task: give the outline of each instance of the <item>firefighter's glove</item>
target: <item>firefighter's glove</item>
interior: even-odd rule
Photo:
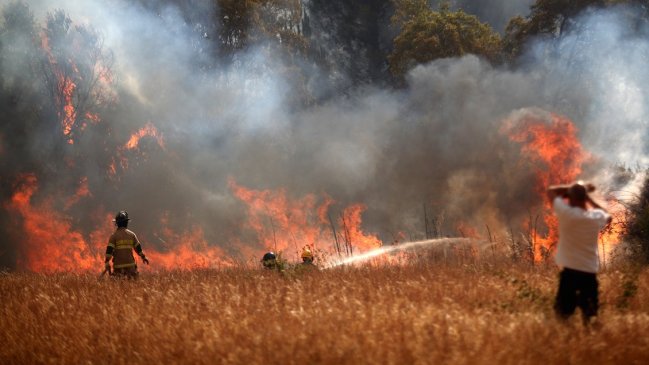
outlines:
[[[149,260],[145,257],[147,256],[142,255],[141,258],[144,263],[148,265],[149,264]]]

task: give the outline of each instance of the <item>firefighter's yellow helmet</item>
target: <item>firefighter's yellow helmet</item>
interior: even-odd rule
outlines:
[[[313,255],[311,251],[308,247],[305,247],[303,250],[301,255],[302,259],[313,259]]]

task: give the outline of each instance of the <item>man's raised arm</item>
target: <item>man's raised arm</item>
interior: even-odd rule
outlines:
[[[567,197],[570,186],[570,185],[563,184],[561,185],[554,185],[550,186],[547,190],[547,197],[550,203],[553,204],[555,198],[558,197]]]

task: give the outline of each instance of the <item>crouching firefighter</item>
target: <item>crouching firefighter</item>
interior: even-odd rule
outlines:
[[[298,265],[297,267],[302,270],[318,270],[318,268],[314,263],[314,256],[312,252],[308,246],[307,246],[303,248],[303,250],[301,256],[303,262],[299,264]]]
[[[138,274],[136,262],[133,255],[133,249],[146,265],[150,263],[144,254],[140,243],[135,233],[127,229],[128,223],[130,220],[126,211],[120,211],[113,221],[117,227],[115,231],[111,236],[106,250],[105,263],[105,270],[110,273],[110,261],[113,260],[113,275],[125,277],[132,279],[137,278]]]
[[[269,251],[262,256],[261,262],[264,268],[269,270],[273,270],[278,269],[277,257],[275,253],[271,251]]]

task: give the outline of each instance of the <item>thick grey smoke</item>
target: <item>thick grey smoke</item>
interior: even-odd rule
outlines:
[[[150,122],[164,135],[164,147],[151,138],[142,138],[139,153],[122,152],[130,160],[117,181],[107,181],[99,157],[106,153],[98,145],[82,144],[83,166],[93,195],[76,208],[85,214],[102,208],[110,213],[125,208],[135,217],[141,234],[154,245],[161,217],[167,215],[173,228],[201,226],[209,243],[223,247],[229,255],[238,255],[242,249],[230,243],[243,241],[256,250],[263,249],[244,231],[245,209],[228,187],[229,178],[250,189],[286,189],[290,198],[300,198],[307,194],[327,194],[337,201],[334,211],[356,202],[366,204],[364,229],[378,234],[386,243],[401,232],[412,238],[423,238],[423,205],[431,216],[443,218],[441,234],[457,235],[456,224],[461,221],[482,230],[487,225],[503,238],[509,228],[518,229],[530,212],[542,204],[534,191],[535,171],[520,157],[520,147],[502,132],[503,121],[524,113],[547,118],[547,111],[567,115],[576,123],[584,148],[595,156],[583,178],[598,179],[596,167],[621,163],[630,165],[647,163],[646,129],[649,76],[645,61],[649,55],[649,29],[628,26],[626,7],[587,13],[577,20],[579,26],[561,40],[538,42],[520,70],[496,68],[474,56],[440,60],[411,70],[405,91],[376,86],[357,87],[315,106],[297,108],[290,103],[301,91],[293,89],[271,47],[260,45],[238,53],[234,64],[204,66],[215,52],[200,25],[187,23],[180,10],[171,6],[155,13],[126,1],[57,1],[29,2],[39,21],[50,9],[63,8],[74,21],[92,25],[103,36],[105,48],[113,52],[118,104],[102,114],[103,122],[112,126],[110,136],[96,135],[91,141],[111,138],[124,145],[131,134]],[[315,95],[327,70],[320,70],[309,83]],[[25,72],[2,65],[5,78]],[[514,2],[499,1],[504,9],[521,11]],[[196,9],[201,14],[218,14],[218,9]],[[24,137],[40,151],[40,141]],[[42,182],[58,188],[56,179]],[[49,164],[46,155],[40,163]]]

